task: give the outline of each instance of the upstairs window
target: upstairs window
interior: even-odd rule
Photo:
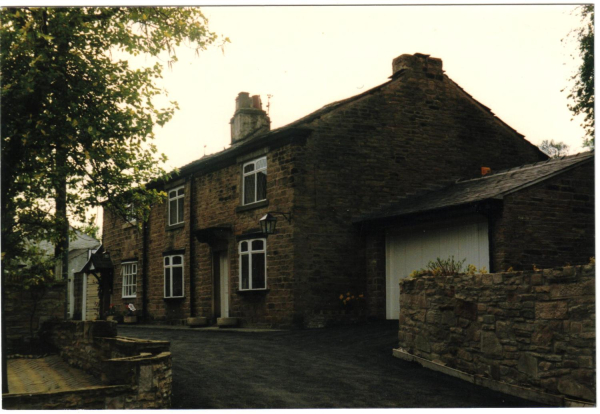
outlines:
[[[240,242],[239,246],[240,268],[240,290],[266,289],[266,239],[255,239]]]
[[[133,203],[131,203],[126,205],[126,221],[131,224],[133,224],[137,223],[137,219],[136,214],[135,207]]]
[[[132,298],[136,297],[137,283],[137,262],[127,262],[121,264],[122,286],[122,298]]]
[[[265,156],[256,160],[243,164],[243,204],[245,205],[264,200],[266,200],[267,165],[267,160]]]
[[[184,188],[183,186],[169,191],[168,194],[169,201],[168,208],[169,225],[174,225],[179,224],[184,222]]]
[[[183,260],[183,255],[164,256],[164,298],[179,298],[184,296],[184,283]]]

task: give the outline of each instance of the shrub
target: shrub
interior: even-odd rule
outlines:
[[[439,257],[435,260],[429,262],[425,269],[415,270],[409,274],[409,278],[415,278],[424,275],[443,276],[447,276],[461,274],[465,274],[472,275],[478,272],[484,274],[488,272],[485,266],[478,269],[475,265],[469,264],[463,272],[463,266],[466,261],[466,258],[458,261],[454,259],[454,255],[450,257],[446,259],[440,259]]]

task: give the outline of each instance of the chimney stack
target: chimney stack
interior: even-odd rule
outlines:
[[[438,77],[439,80],[443,74],[442,65],[442,60],[438,58],[433,58],[425,54],[417,53],[413,55],[407,54],[401,55],[393,60],[392,64],[393,68],[393,73],[392,77],[395,77],[400,71],[411,70],[415,72],[425,73],[429,77]]]
[[[254,135],[268,132],[270,129],[270,120],[265,111],[262,110],[262,103],[259,95],[249,96],[248,92],[240,92],[236,99],[236,110],[230,122],[231,126],[231,144],[237,143],[247,137]]]

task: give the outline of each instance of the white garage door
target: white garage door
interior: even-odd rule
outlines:
[[[423,226],[388,231],[386,238],[386,319],[399,319],[399,281],[409,275],[412,271],[424,268],[429,262],[437,258],[446,259],[453,255],[456,261],[467,258],[464,265],[473,264],[479,268],[485,266],[489,271],[489,248],[487,219],[472,219],[468,221],[439,223]]]

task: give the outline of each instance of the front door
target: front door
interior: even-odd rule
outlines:
[[[215,317],[229,317],[229,279],[228,258],[227,251],[216,252],[213,259],[214,265],[214,309]]]

